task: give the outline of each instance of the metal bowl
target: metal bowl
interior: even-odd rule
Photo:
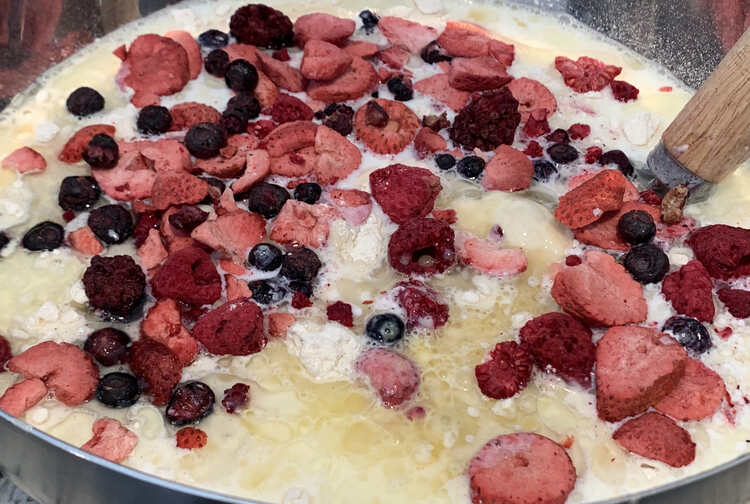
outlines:
[[[743,0],[516,0],[521,3],[545,10],[567,13],[605,35],[662,64],[690,87],[698,87],[743,32],[746,18],[750,22],[750,11],[743,12]],[[164,504],[194,504],[213,503],[261,504],[175,483],[98,458],[46,434],[0,410],[0,468],[15,484],[42,503],[79,504],[131,504],[135,502],[158,502]],[[128,22],[180,1],[176,0],[0,0],[0,110],[31,84],[41,73],[88,43]],[[646,491],[605,501],[598,504],[632,503],[657,504],[739,504],[750,500],[750,457],[749,453],[706,472]]]

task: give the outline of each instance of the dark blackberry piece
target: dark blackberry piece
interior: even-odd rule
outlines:
[[[547,148],[547,153],[554,162],[561,164],[568,164],[578,159],[579,155],[578,151],[570,145],[565,143],[555,143]]]
[[[218,48],[227,46],[229,42],[229,35],[226,33],[217,29],[209,29],[198,36],[198,41],[201,46],[207,48]]]
[[[63,210],[82,211],[90,209],[97,201],[101,194],[101,190],[98,184],[94,178],[90,176],[71,176],[63,178],[58,195],[58,201],[59,205]]]
[[[205,212],[196,206],[189,205],[182,207],[168,217],[170,224],[177,229],[186,233],[189,233],[199,225],[206,221],[209,215],[207,212]]]
[[[448,55],[446,51],[436,42],[438,41],[433,41],[426,45],[420,52],[420,56],[425,62],[429,64],[433,64],[445,61],[451,61],[452,57]]]
[[[273,49],[291,46],[294,40],[293,24],[289,18],[280,11],[263,4],[250,4],[237,9],[230,19],[230,34],[242,43]]]
[[[545,138],[549,143],[563,143],[567,144],[570,143],[570,138],[568,132],[563,129],[559,128],[546,135]]]
[[[75,116],[82,117],[90,115],[100,111],[104,108],[105,101],[102,95],[97,91],[89,87],[80,87],[69,95],[66,101],[66,107],[69,112]]]
[[[248,282],[248,286],[252,293],[252,299],[259,304],[264,305],[279,304],[286,296],[286,290],[277,283],[267,280],[260,280],[256,281]]]
[[[35,225],[29,230],[25,234],[22,239],[22,246],[26,249],[32,251],[53,250],[58,248],[62,245],[64,238],[64,230],[62,226],[56,223],[48,221],[44,221]]]
[[[150,135],[166,133],[172,125],[172,117],[169,111],[166,107],[154,105],[148,105],[140,110],[137,120],[137,128],[141,133]]]
[[[124,332],[114,328],[108,327],[96,331],[90,334],[84,344],[84,350],[90,354],[103,366],[112,366],[125,361],[128,353],[127,348],[131,341],[130,337]]]
[[[297,186],[294,191],[294,199],[300,201],[310,204],[315,204],[320,198],[322,193],[322,189],[320,185],[316,183],[306,183],[302,183]]]
[[[372,317],[367,321],[366,328],[366,335],[371,339],[379,343],[388,345],[392,345],[403,339],[405,328],[405,324],[399,317],[391,313],[385,313],[376,315]]]
[[[83,276],[83,282],[90,307],[100,310],[117,317],[126,318],[132,316],[142,302],[146,285],[146,280],[142,269],[131,256],[123,255],[108,257],[94,256],[91,261]]]
[[[634,169],[627,155],[622,150],[612,150],[603,153],[599,159],[599,164],[603,166],[611,164],[616,164],[618,169],[624,176],[631,177],[634,173]]]
[[[248,192],[248,208],[251,212],[255,212],[260,214],[267,218],[271,218],[277,216],[290,196],[285,188],[275,184],[262,182],[253,186]]]
[[[346,136],[352,132],[353,126],[354,110],[349,106],[341,104],[334,104],[335,106],[334,110],[329,113],[326,113],[327,117],[322,124],[336,131],[343,136]]]
[[[254,65],[243,59],[238,59],[229,63],[226,69],[225,78],[226,83],[229,88],[238,93],[252,93],[256,88],[258,81],[258,73]]]
[[[10,239],[6,233],[2,231],[0,231],[0,251],[1,251],[10,243]]]
[[[207,73],[219,78],[225,78],[230,61],[230,60],[227,52],[221,49],[214,49],[204,58],[204,67]]]
[[[655,236],[656,230],[656,226],[653,218],[649,213],[641,210],[634,210],[625,213],[620,218],[617,225],[617,231],[627,242],[634,245],[649,242]]]
[[[119,159],[119,148],[115,140],[111,136],[101,133],[95,135],[89,143],[83,153],[83,158],[93,169],[111,169],[116,165]]]
[[[231,98],[227,103],[226,110],[237,110],[246,116],[248,121],[249,120],[257,118],[261,111],[261,106],[257,98],[249,94],[241,93]]]
[[[669,260],[665,253],[657,246],[648,243],[635,246],[625,255],[623,262],[624,267],[629,271],[635,280],[643,284],[653,283],[657,283],[661,281],[669,270]]]
[[[467,156],[458,161],[456,168],[457,172],[467,179],[478,179],[484,171],[486,163],[481,157],[475,156]]]
[[[395,99],[399,101],[410,101],[413,97],[413,89],[409,81],[401,77],[396,76],[388,80],[387,85],[388,89],[393,94]]]
[[[702,354],[709,350],[712,346],[712,342],[708,331],[704,325],[694,318],[683,316],[674,316],[667,320],[661,331],[672,333],[679,343],[693,354]]]
[[[175,389],[167,406],[166,413],[166,417],[171,424],[177,426],[181,426],[197,422],[212,413],[215,401],[215,396],[212,390],[209,386],[201,382],[195,381],[179,385]]]
[[[454,156],[450,154],[442,153],[435,156],[435,162],[439,169],[444,170],[449,170],[456,165],[456,160]]]
[[[542,159],[538,159],[533,161],[533,165],[534,169],[533,179],[540,182],[546,182],[552,177],[557,175],[558,171],[554,164],[548,161]]]
[[[450,137],[456,144],[468,149],[478,148],[484,151],[494,150],[501,144],[511,145],[514,141],[515,133],[521,119],[521,115],[518,111],[519,104],[507,87],[481,93],[475,93],[470,101],[455,117],[450,132]]]
[[[118,244],[124,242],[127,238],[131,236],[134,226],[134,221],[129,211],[122,206],[113,204],[100,207],[91,211],[87,223],[90,228],[99,239],[108,244]]]
[[[184,141],[185,145],[191,154],[197,158],[206,159],[219,155],[220,149],[226,146],[227,140],[226,130],[221,125],[212,123],[198,123],[190,128],[187,133]]]
[[[362,21],[365,32],[369,34],[373,32],[375,27],[379,22],[379,18],[372,11],[368,10],[362,10],[358,15]]]
[[[282,252],[279,248],[271,244],[265,243],[261,243],[254,246],[249,253],[248,258],[248,263],[255,268],[262,271],[272,271],[280,267],[282,263],[284,254]]]
[[[116,408],[125,408],[131,406],[137,402],[141,392],[137,377],[130,374],[122,372],[113,372],[102,377],[99,382],[96,392],[96,396],[97,400],[109,407]]]
[[[280,272],[281,276],[291,281],[297,281],[310,282],[317,276],[318,272],[322,265],[316,253],[310,249],[305,247],[298,247],[290,249],[284,257],[282,266]]]
[[[302,293],[305,297],[310,298],[313,296],[313,292],[314,290],[312,285],[310,282],[296,281],[291,281],[288,286],[290,290],[294,292],[298,292]]]
[[[374,98],[379,98],[379,91],[376,90],[371,93],[371,97]]]

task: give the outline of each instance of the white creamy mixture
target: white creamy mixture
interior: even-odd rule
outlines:
[[[167,478],[221,492],[288,504],[348,502],[391,503],[469,503],[466,463],[485,442],[501,433],[534,431],[560,442],[572,436],[570,453],[579,477],[569,502],[587,502],[641,490],[706,470],[745,452],[750,430],[747,408],[739,407],[734,427],[720,410],[712,419],[682,424],[697,443],[697,459],[679,470],[627,453],[610,438],[617,425],[598,422],[592,393],[537,372],[527,388],[511,399],[495,401],[480,394],[473,370],[497,341],[512,339],[529,318],[558,308],[548,293],[551,283],[548,266],[580,248],[550,214],[549,202],[565,191],[566,182],[534,186],[525,194],[486,192],[476,185],[443,173],[443,189],[435,207],[456,209],[459,229],[485,238],[495,224],[503,227],[505,245],[523,247],[529,259],[529,271],[513,280],[499,280],[465,269],[434,277],[428,282],[450,302],[450,321],[441,331],[412,333],[400,349],[420,367],[422,383],[415,403],[427,411],[424,420],[409,421],[402,410],[384,409],[370,390],[353,376],[353,362],[365,343],[363,323],[370,311],[394,304],[380,293],[400,280],[387,264],[385,248],[395,227],[377,207],[363,226],[353,229],[341,220],[332,225],[328,248],[320,253],[326,267],[308,317],[292,326],[285,341],[273,340],[260,354],[239,358],[201,356],[183,372],[183,380],[200,379],[211,386],[220,400],[223,390],[240,381],[251,385],[251,407],[234,416],[219,408],[199,425],[208,433],[208,446],[194,453],[175,448],[174,428],[165,423],[163,413],[143,400],[127,410],[111,410],[94,401],[73,410],[49,399],[28,411],[24,418],[32,425],[79,447],[91,436],[91,423],[100,416],[115,417],[139,436],[139,445],[124,464]],[[484,26],[517,48],[510,74],[540,80],[557,96],[559,111],[549,119],[552,129],[582,122],[591,125],[591,135],[583,144],[624,150],[635,163],[641,163],[690,94],[664,70],[578,26],[569,19],[537,14],[511,6],[487,6],[437,0],[417,0],[415,5],[382,0],[315,5],[279,0],[272,3],[293,19],[314,9],[353,19],[363,7],[442,28],[446,20],[469,20]],[[56,193],[63,176],[88,172],[85,164],[65,165],[56,160],[63,143],[84,124],[114,123],[119,138],[134,138],[137,112],[113,81],[120,62],[111,53],[118,45],[131,42],[138,34],[183,29],[195,35],[212,27],[226,30],[229,17],[244,1],[222,1],[184,4],[118,30],[53,70],[34,94],[16,99],[0,119],[0,158],[27,144],[48,159],[46,174],[20,177],[0,170],[0,226],[16,238],[40,220],[61,220]],[[9,338],[15,354],[43,339],[82,343],[89,332],[105,324],[87,313],[79,282],[87,261],[68,249],[39,254],[10,246],[0,261],[0,333]],[[610,90],[578,95],[565,86],[552,61],[558,55],[574,58],[587,55],[624,68],[620,78],[640,88],[639,100],[625,104],[614,101]],[[732,328],[733,335],[725,340],[712,333],[715,347],[703,360],[723,377],[735,404],[744,406],[743,395],[750,382],[749,327],[720,310],[714,326]],[[687,211],[701,222],[750,226],[750,176],[744,167],[719,186],[714,198]],[[165,107],[193,99],[222,109],[231,95],[222,81],[204,73],[179,93],[161,100]],[[397,156],[364,155],[362,166],[339,186],[368,189],[368,173],[393,162],[432,167],[432,160],[418,161],[412,146]],[[107,97],[105,110],[81,121],[65,112],[64,101],[71,91],[87,84]],[[352,331],[325,320],[325,303],[338,300],[353,303],[356,323]],[[650,322],[661,323],[675,313],[657,289],[646,287]],[[433,110],[430,100],[418,97],[407,104],[420,116]],[[438,71],[411,57],[416,81]],[[670,251],[672,265],[682,265],[693,256],[688,248]],[[13,374],[0,373],[0,393],[14,382]],[[105,254],[133,253],[132,245],[109,247]],[[378,31],[371,37],[358,30],[354,37],[385,43]],[[673,86],[672,93],[658,91],[663,86]],[[380,97],[391,97],[383,85]],[[137,327],[125,328],[137,338]]]

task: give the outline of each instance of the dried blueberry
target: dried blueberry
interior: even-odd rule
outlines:
[[[475,156],[467,156],[458,161],[456,168],[457,172],[466,178],[472,179],[476,179],[481,176],[485,168],[485,161],[481,157]]]
[[[248,120],[247,116],[243,110],[231,108],[224,111],[221,118],[220,123],[229,135],[238,134],[246,132]]]
[[[63,210],[82,211],[90,209],[97,201],[101,194],[101,190],[98,184],[94,178],[89,176],[71,176],[63,178],[58,195],[58,201],[59,205]]]
[[[376,314],[368,320],[366,326],[366,335],[373,340],[387,345],[391,345],[396,343],[402,339],[404,335],[405,325],[401,318],[392,313]]]
[[[540,182],[544,182],[547,181],[558,173],[558,171],[554,164],[548,161],[542,159],[534,160],[533,165],[534,170],[533,179]]]
[[[137,402],[140,396],[141,390],[137,378],[130,374],[122,372],[113,372],[102,377],[99,382],[96,392],[96,396],[97,400],[109,407],[116,408],[125,408],[131,406]]]
[[[316,183],[305,182],[300,184],[295,188],[294,195],[294,199],[300,201],[310,204],[315,204],[320,198],[322,193],[322,189],[320,185]]]
[[[186,233],[189,233],[208,218],[209,214],[196,206],[189,205],[182,207],[168,217],[170,224],[177,229]]]
[[[132,233],[134,225],[133,219],[129,211],[122,206],[114,204],[110,204],[92,210],[89,216],[87,224],[99,239],[108,244],[116,244],[124,242]]]
[[[254,246],[249,253],[248,258],[248,263],[255,268],[262,271],[273,271],[281,266],[283,258],[283,253],[279,248],[271,244],[265,243],[261,243]]]
[[[712,342],[708,331],[704,325],[694,318],[683,316],[672,316],[665,324],[661,331],[672,333],[679,343],[694,354],[701,354],[709,350],[712,346]]]
[[[229,36],[228,34],[217,29],[210,29],[205,31],[199,35],[198,40],[199,44],[203,47],[210,48],[217,48],[227,46],[229,42]]]
[[[1,251],[10,243],[10,239],[6,233],[2,231],[0,231],[0,251]]]
[[[422,60],[429,64],[433,64],[445,61],[451,61],[452,59],[442,47],[436,41],[432,41],[420,51],[420,56]]]
[[[167,406],[166,413],[167,419],[172,425],[181,426],[196,422],[207,416],[212,412],[215,401],[215,395],[209,386],[201,382],[196,381],[178,385],[175,389]]]
[[[205,57],[204,66],[207,73],[219,78],[225,78],[230,62],[228,54],[223,49],[214,49]]]
[[[217,124],[204,122],[196,124],[190,128],[185,137],[184,143],[191,154],[197,158],[206,159],[217,156],[222,148],[226,146],[227,140],[226,130],[222,126]]]
[[[225,80],[228,87],[234,91],[240,93],[252,93],[256,88],[258,81],[258,73],[254,65],[243,59],[236,59],[227,65],[225,76]]]
[[[305,247],[297,247],[291,249],[285,254],[280,272],[281,276],[291,281],[298,281],[309,282],[315,278],[322,265],[316,253],[310,249]]]
[[[629,271],[635,280],[643,284],[654,283],[661,281],[669,270],[669,260],[665,253],[658,247],[652,244],[643,244],[633,247],[625,256],[623,262],[624,267]]]
[[[101,133],[95,135],[89,143],[83,153],[83,158],[93,169],[111,169],[116,165],[119,159],[119,148],[115,140],[111,136]]]
[[[45,221],[37,224],[27,231],[22,239],[22,246],[28,250],[32,251],[53,250],[58,248],[62,245],[64,238],[64,230],[62,226],[56,223],[48,221]]]
[[[281,302],[286,295],[286,290],[276,282],[265,280],[260,280],[256,281],[248,282],[248,286],[252,293],[252,299],[259,304],[264,305],[277,304]]]
[[[80,87],[70,94],[66,101],[66,107],[69,112],[75,116],[82,117],[90,115],[100,111],[104,108],[105,102],[103,96],[97,91],[89,87]]]
[[[439,169],[444,170],[448,170],[452,168],[456,165],[456,160],[454,156],[450,154],[442,153],[435,156],[435,162]]]
[[[238,110],[249,120],[257,118],[261,111],[261,106],[257,98],[248,94],[241,93],[231,98],[227,103],[226,110]]]
[[[84,350],[93,356],[98,362],[104,366],[112,366],[125,361],[128,353],[127,348],[131,341],[129,336],[124,332],[115,328],[108,327],[96,331],[90,334],[86,340],[84,346]]]
[[[620,150],[612,150],[603,153],[599,159],[599,164],[603,166],[611,164],[616,164],[619,171],[628,177],[632,176],[634,173],[634,169],[629,159],[625,153]]]
[[[649,242],[655,236],[656,230],[656,226],[653,218],[649,213],[641,210],[632,210],[622,215],[619,220],[617,226],[618,233],[629,243],[634,245]]]
[[[262,182],[252,187],[248,192],[248,208],[251,212],[255,212],[260,214],[267,218],[271,218],[277,216],[290,196],[284,187],[274,184]]]
[[[578,151],[571,145],[564,143],[555,143],[547,148],[547,153],[554,162],[561,164],[567,164],[576,160],[579,156]]]
[[[570,143],[569,133],[565,129],[558,128],[548,134],[545,138],[549,143],[566,143],[564,144]]]
[[[399,101],[410,101],[413,97],[413,89],[410,82],[402,77],[396,77],[391,78],[387,82],[387,86],[389,90],[393,94],[395,99]]]
[[[349,106],[341,104],[334,104],[334,109],[329,113],[327,107],[326,112],[327,117],[322,124],[336,131],[344,137],[353,131],[353,124],[354,110]]]
[[[362,10],[358,15],[362,21],[363,27],[368,34],[372,32],[379,22],[379,18],[370,10]]]
[[[144,134],[162,134],[169,130],[172,125],[172,117],[169,111],[166,107],[154,105],[148,105],[140,110],[137,120],[137,127],[140,132]]]

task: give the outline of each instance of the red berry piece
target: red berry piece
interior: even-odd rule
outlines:
[[[208,438],[207,434],[203,431],[199,429],[191,427],[185,427],[176,432],[176,443],[178,448],[191,450],[195,449],[199,449],[203,447],[207,444]]]
[[[170,298],[190,304],[199,305],[214,303],[221,295],[221,279],[209,255],[204,250],[197,247],[187,247],[170,255],[152,279],[151,284],[154,296],[158,298]]]
[[[398,303],[406,311],[407,327],[411,329],[417,327],[431,329],[435,329],[446,324],[449,316],[449,307],[439,299],[437,292],[427,286],[421,282],[414,280],[400,283],[396,286],[400,289],[397,296]]]
[[[4,372],[5,365],[12,357],[11,347],[8,341],[4,337],[0,336],[0,373]]]
[[[83,284],[91,307],[118,317],[129,317],[141,302],[144,294],[146,281],[144,273],[130,256],[120,255],[111,257],[104,257],[96,256],[91,259],[91,263],[83,275]]]
[[[509,145],[513,143],[515,132],[522,118],[518,110],[518,102],[507,88],[503,88],[480,94],[476,97],[457,114],[450,132],[450,138],[458,144],[468,149],[478,148],[484,151],[493,150],[503,143]]]
[[[353,316],[352,307],[350,304],[338,301],[326,307],[326,311],[328,320],[337,322],[347,327],[353,327]]]
[[[152,403],[157,406],[164,406],[169,399],[173,388],[179,383],[181,376],[181,366],[177,358],[167,347],[148,338],[143,338],[133,343],[130,351],[129,364],[134,375],[147,384],[147,391],[152,397]]]
[[[414,218],[401,225],[389,240],[388,251],[389,262],[394,269],[405,274],[412,274],[429,275],[443,272],[455,263],[456,259],[455,242],[455,233],[447,223],[429,218]]]
[[[166,416],[168,420],[172,425],[179,426],[197,422],[212,413],[215,400],[215,395],[209,386],[199,381],[195,381],[181,385],[175,389],[170,400],[166,410]]]
[[[250,387],[243,383],[236,383],[231,388],[224,390],[224,396],[221,403],[227,412],[231,414],[240,409],[244,409],[249,404],[250,398]]]
[[[526,386],[531,376],[533,357],[515,342],[510,341],[497,344],[490,354],[490,360],[477,366],[474,370],[478,385],[483,394],[494,399],[504,399],[514,396]]]
[[[140,247],[146,240],[151,229],[159,229],[160,225],[160,218],[157,213],[150,212],[139,214],[133,229],[133,235],[136,247]]]
[[[639,93],[639,89],[632,85],[624,81],[613,80],[610,85],[612,89],[614,96],[616,100],[622,102],[626,102],[637,99]]]
[[[750,317],[750,291],[739,289],[723,288],[718,291],[718,296],[721,301],[727,308],[734,317],[742,319]]]
[[[593,58],[587,57],[581,57],[574,61],[566,57],[559,56],[555,58],[555,67],[561,74],[566,85],[575,91],[581,93],[592,91],[600,91],[610,84],[615,77],[621,73],[621,67],[606,64]]]
[[[95,331],[89,335],[84,345],[84,350],[93,356],[98,362],[104,366],[112,366],[127,359],[128,350],[127,348],[130,343],[130,337],[122,331],[114,328],[109,327]]]

